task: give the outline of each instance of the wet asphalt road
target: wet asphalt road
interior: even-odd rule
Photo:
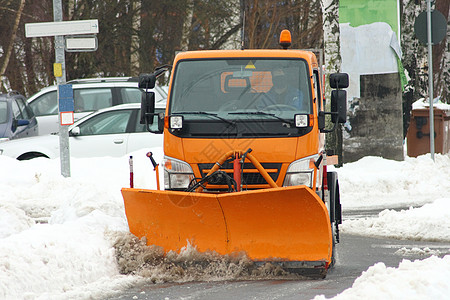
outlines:
[[[394,253],[403,247],[410,249],[415,247],[423,249],[427,247],[432,250],[449,251],[450,243],[411,241],[388,239],[382,239],[351,235],[341,233],[340,242],[337,246],[337,260],[334,268],[329,271],[326,279],[288,280],[224,281],[218,282],[207,282],[169,283],[157,284],[149,283],[134,287],[110,299],[162,299],[166,300],[181,299],[264,299],[311,299],[318,295],[324,295],[328,298],[335,296],[351,286],[356,278],[358,277],[371,266],[378,262],[382,262],[389,267],[397,267],[403,259],[413,260],[426,258],[427,256],[416,255],[407,257]],[[379,212],[373,211],[360,211],[343,216],[347,218],[375,215]]]

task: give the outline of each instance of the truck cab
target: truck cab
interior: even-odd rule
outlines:
[[[317,160],[324,149],[324,133],[320,133],[319,122],[319,112],[323,110],[323,93],[316,56],[311,52],[296,50],[232,50],[228,51],[198,51],[179,53],[175,59],[173,73],[171,78],[164,130],[165,169],[164,167],[165,190],[185,190],[194,178],[202,178],[208,173],[221,154],[233,149],[251,150],[278,186],[305,185],[313,187],[313,169],[310,165],[311,160]],[[256,189],[269,187],[267,181],[256,172],[251,163],[243,166],[242,189]],[[209,184],[206,190],[219,191],[227,188],[225,182],[218,182],[214,185]],[[228,173],[233,173],[232,166],[228,163],[222,168]]]

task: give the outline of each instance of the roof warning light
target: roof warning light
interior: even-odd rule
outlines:
[[[280,45],[283,49],[287,49],[291,44],[291,34],[289,30],[285,29],[284,31],[283,29],[280,35],[280,39],[279,43]]]

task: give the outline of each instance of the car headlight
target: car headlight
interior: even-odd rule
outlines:
[[[310,163],[311,159],[317,159],[318,155],[314,155],[292,162],[287,169],[286,176],[284,181],[283,186],[290,186],[305,185],[309,187],[312,187],[313,168],[310,168]]]
[[[165,156],[164,159],[164,182],[166,190],[183,190],[188,188],[189,184],[194,177],[193,171],[190,165],[183,161],[169,157]]]

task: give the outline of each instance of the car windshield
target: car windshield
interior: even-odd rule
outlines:
[[[5,101],[0,101],[0,124],[5,123],[8,121],[7,112],[7,102]]]
[[[174,75],[174,81],[169,110],[169,114],[200,111],[215,114],[219,117],[230,120],[255,119],[284,120],[293,120],[295,114],[303,113],[310,114],[312,110],[311,91],[307,65],[303,59],[270,59],[266,58],[250,59],[233,59],[185,60],[178,63]],[[184,114],[185,120],[194,119],[212,119],[206,114]]]

